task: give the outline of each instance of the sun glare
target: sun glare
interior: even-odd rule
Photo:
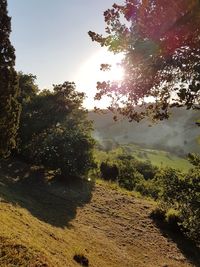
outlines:
[[[98,81],[109,81],[113,82],[115,81],[119,81],[123,79],[124,73],[123,68],[119,64],[123,56],[122,54],[114,55],[106,50],[102,49],[96,53],[91,56],[88,60],[81,65],[74,79],[77,85],[77,89],[86,93],[87,97],[85,102],[85,106],[90,109],[94,107],[94,106],[99,104],[94,101],[94,97],[96,93],[96,85]],[[107,71],[101,71],[100,68],[101,64],[111,64],[111,69]],[[109,104],[108,98],[104,98],[99,105],[103,108],[106,108]]]

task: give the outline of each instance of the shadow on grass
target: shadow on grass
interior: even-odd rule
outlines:
[[[94,183],[78,179],[64,184],[52,180],[47,182],[45,178],[44,170],[40,169],[32,169],[23,163],[15,161],[8,160],[0,163],[0,198],[13,204],[18,205],[26,209],[34,216],[38,218],[38,219],[54,226],[63,228],[71,226],[70,222],[76,215],[78,206],[79,208],[90,202],[92,196],[92,192],[94,187]]]
[[[151,217],[155,224],[159,229],[162,235],[166,237],[168,239],[174,242],[177,246],[184,256],[184,257],[188,259],[188,260],[193,266],[200,267],[200,248],[196,246],[196,244],[185,236],[183,234],[178,228],[171,229],[168,224],[160,219],[154,218],[152,215]]]

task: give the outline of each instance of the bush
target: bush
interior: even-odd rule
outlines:
[[[60,170],[62,176],[69,177],[76,177],[81,176],[87,173],[89,169],[93,166],[93,157],[92,153],[93,141],[89,136],[79,129],[70,129],[64,128],[60,126],[60,127],[53,128],[46,131],[37,136],[34,137],[28,145],[24,147],[23,151],[23,155],[28,157],[30,161],[35,163],[41,165],[41,164],[48,168],[56,170]]]
[[[188,172],[185,177],[183,183],[182,191],[180,193],[179,202],[179,206],[180,214],[182,221],[182,225],[185,230],[186,234],[191,238],[194,239],[200,246],[200,168],[196,167]]]
[[[126,188],[126,189],[131,191],[134,190],[134,189],[136,185],[139,181],[144,179],[142,175],[135,169],[133,164],[131,163],[133,162],[126,160],[128,161],[122,161],[124,162],[120,164],[119,171],[120,169],[119,174],[118,181],[120,186]]]
[[[116,181],[118,177],[119,173],[119,170],[116,164],[112,164],[107,162],[102,162],[100,166],[101,177],[105,180],[107,180]]]
[[[158,207],[152,211],[150,217],[158,223],[165,226],[166,227],[171,230],[176,232],[180,230],[180,228],[179,226],[181,221],[180,218],[180,213],[177,211],[173,209],[169,209],[168,211],[165,210],[160,207]]]
[[[166,169],[162,169],[156,176],[157,181],[159,181],[161,189],[160,196],[163,208],[166,209],[173,208],[178,209],[178,204],[177,200],[179,199],[181,190],[182,190],[182,183],[183,175],[181,172],[171,168],[164,168]]]
[[[191,169],[187,174],[182,174],[172,169],[168,169],[162,172],[161,178],[162,180],[162,184],[161,205],[168,213],[171,208],[178,211],[180,222],[179,224],[182,228],[186,234],[188,236],[199,244],[200,244],[200,183],[200,166],[197,161],[198,161],[198,157],[195,157],[195,168]],[[170,220],[176,220],[176,216],[169,213],[167,217],[170,217]]]
[[[143,179],[138,181],[135,187],[135,190],[139,192],[143,195],[145,196],[149,196],[155,199],[158,199],[159,193],[160,191],[160,187],[157,185],[155,180],[145,180]]]
[[[145,162],[139,161],[135,161],[135,167],[138,172],[142,174],[145,180],[152,179],[153,179],[158,170],[158,168],[152,165],[150,162],[146,161]]]

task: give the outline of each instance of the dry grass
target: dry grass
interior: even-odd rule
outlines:
[[[149,215],[154,207],[153,203],[137,197],[108,184],[101,183],[93,184],[76,182],[72,184],[65,185],[43,182],[37,177],[43,176],[39,171],[35,172],[28,167],[18,162],[7,163],[1,164],[0,177],[0,250],[0,266],[30,266],[34,267],[38,266],[69,267],[80,266],[73,260],[74,254],[84,254],[89,260],[89,266],[98,267],[162,267],[166,266],[175,267],[198,266],[199,256],[194,257],[197,252],[184,249],[176,237],[158,228]],[[25,179],[21,182],[17,181],[17,176]]]

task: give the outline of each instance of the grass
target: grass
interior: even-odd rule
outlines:
[[[128,192],[111,184],[98,181],[96,185],[86,182],[76,181],[64,185],[51,181],[46,181],[49,175],[38,169],[34,169],[20,162],[13,161],[1,163],[0,176],[0,266],[5,267],[23,266],[32,267],[64,267],[76,267],[81,266],[72,259],[77,254],[84,255],[89,261],[89,267],[103,266],[108,267],[143,267],[168,266],[179,267],[194,266],[199,259],[195,259],[194,255],[183,250],[181,246],[177,246],[176,241],[172,241],[169,234],[164,235],[151,219],[150,215],[155,204]]]
[[[49,261],[47,257],[43,256],[46,254],[42,254],[40,251],[36,251],[36,250],[29,247],[28,248],[20,242],[12,238],[6,238],[1,236],[0,239],[0,266],[53,266]]]
[[[171,153],[165,151],[143,148],[137,145],[131,144],[127,145],[122,145],[119,147],[108,152],[108,153],[104,151],[100,150],[96,150],[95,153],[95,157],[97,162],[99,163],[109,158],[113,161],[117,159],[117,156],[121,154],[125,151],[127,153],[131,155],[135,158],[141,161],[149,161],[154,165],[158,167],[170,167],[176,169],[178,169],[184,172],[187,172],[192,166],[189,162],[189,161],[182,157],[177,156]]]
[[[119,186],[116,182],[108,181],[98,178],[96,180],[96,184],[104,187],[105,188],[109,190],[113,190],[118,192],[122,194],[124,194],[128,197],[134,197],[134,198],[146,200],[153,205],[154,205],[158,204],[151,198],[146,196],[142,196],[140,192],[135,191],[131,191]]]

